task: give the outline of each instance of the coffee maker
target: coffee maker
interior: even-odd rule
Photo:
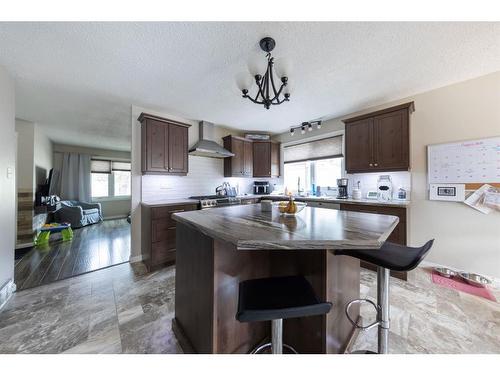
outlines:
[[[348,197],[348,179],[346,178],[339,178],[341,179],[337,179],[338,192],[337,199],[347,199]]]
[[[258,195],[265,194],[265,195],[270,194],[270,183],[267,181],[255,181],[254,183],[253,190],[254,194]]]

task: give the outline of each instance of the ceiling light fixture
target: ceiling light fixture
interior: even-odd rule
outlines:
[[[316,121],[306,122],[301,123],[301,125],[290,128],[290,135],[293,136],[296,129],[300,128],[301,130],[301,134],[305,134],[306,132],[306,127],[309,132],[313,130],[313,126],[316,125],[317,130],[321,129],[322,120],[316,120]]]
[[[273,38],[267,37],[260,40],[260,46],[263,51],[267,52],[266,56],[268,60],[267,69],[263,76],[257,74],[254,76],[258,89],[257,93],[254,98],[248,95],[248,89],[242,89],[242,98],[247,98],[254,103],[259,104],[263,104],[266,109],[269,109],[271,105],[279,105],[286,101],[289,101],[290,93],[286,92],[284,93],[282,98],[280,99],[283,90],[287,85],[288,81],[288,77],[284,76],[280,78],[282,83],[279,89],[277,91],[274,81],[274,76],[273,71],[274,59],[271,55],[271,52],[274,48],[276,44]]]

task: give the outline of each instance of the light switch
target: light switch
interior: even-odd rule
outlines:
[[[13,175],[13,168],[11,167],[7,167],[7,179],[11,179]]]

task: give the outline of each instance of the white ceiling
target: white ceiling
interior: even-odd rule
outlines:
[[[126,150],[130,148],[130,108],[132,104],[160,110],[190,119],[205,120],[240,129],[281,132],[302,121],[335,117],[441,86],[500,70],[500,23],[240,23],[179,23],[166,22],[162,23],[0,23],[0,62],[17,78],[16,115],[21,118],[37,122],[50,129],[52,139],[58,142]],[[267,110],[242,98],[238,86],[245,80],[252,82],[249,71],[258,65],[265,66],[265,56],[258,46],[259,39],[269,35],[276,39],[275,57],[277,71],[286,70],[290,83],[291,101]]]

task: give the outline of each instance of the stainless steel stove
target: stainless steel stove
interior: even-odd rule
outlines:
[[[209,195],[207,196],[198,196],[188,197],[191,199],[199,200],[199,205],[200,209],[204,209],[220,207],[228,206],[233,205],[237,205],[241,204],[241,199],[234,197],[228,197],[213,195]]]

